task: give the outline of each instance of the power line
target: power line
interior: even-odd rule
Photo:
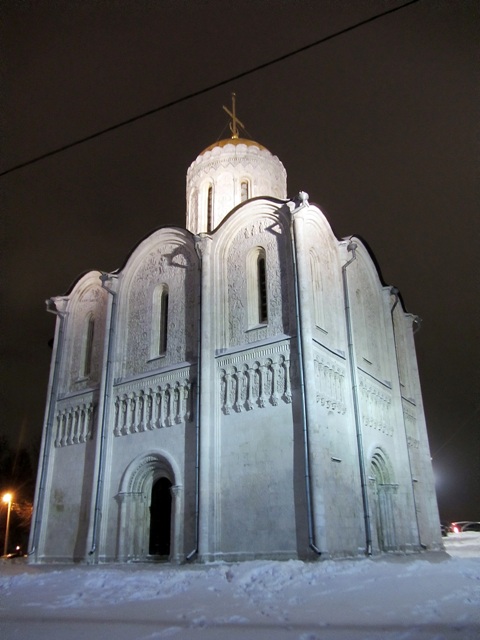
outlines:
[[[480,403],[474,410],[472,414],[470,414],[450,436],[445,440],[441,446],[437,448],[435,452],[431,454],[431,459],[435,459],[438,453],[448,444],[453,440],[460,431],[464,429],[464,428],[470,421],[480,410]]]
[[[401,5],[370,17],[355,24],[335,32],[316,41],[264,63],[223,80],[197,91],[193,92],[135,116],[60,147],[12,167],[0,173],[3,176],[52,156],[117,129],[201,95],[285,60],[326,42],[409,6],[419,2],[421,0],[411,0]]]

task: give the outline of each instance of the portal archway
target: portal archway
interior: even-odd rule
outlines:
[[[117,560],[124,561],[179,560],[182,547],[183,532],[181,529],[182,491],[177,479],[179,475],[172,462],[164,454],[152,453],[136,458],[128,467],[122,479],[120,491],[116,498],[119,505],[119,526],[117,552]]]
[[[395,517],[395,497],[399,486],[394,482],[393,471],[387,456],[382,450],[377,449],[371,458],[369,474],[373,531],[376,536],[378,549],[382,551],[389,551],[397,549]]]

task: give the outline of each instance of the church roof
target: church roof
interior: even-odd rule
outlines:
[[[207,152],[212,150],[217,147],[224,147],[229,144],[236,145],[242,144],[248,146],[255,146],[261,150],[267,150],[265,146],[255,141],[244,138],[234,137],[224,139],[216,142],[212,144],[203,150],[199,155],[202,155]]]

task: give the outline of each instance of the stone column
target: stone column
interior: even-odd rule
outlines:
[[[183,553],[184,547],[184,528],[183,505],[183,487],[180,485],[174,485],[169,489],[172,497],[171,516],[171,536],[170,557],[170,561],[176,563],[181,563],[184,559]]]
[[[128,550],[127,546],[129,538],[128,524],[130,519],[130,512],[129,514],[130,503],[132,499],[132,493],[119,493],[115,498],[119,508],[119,526],[117,534],[117,545],[116,560],[119,562],[126,562],[128,559]]]

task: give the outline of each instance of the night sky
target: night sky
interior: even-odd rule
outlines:
[[[399,288],[407,310],[423,318],[422,329],[415,336],[441,519],[480,519],[479,267],[480,259],[478,194],[480,90],[479,77],[480,6],[476,0],[423,0],[268,67],[0,178],[3,220],[1,283],[2,398],[1,429],[15,446],[40,440],[55,319],[45,311],[44,299],[65,293],[80,274],[92,269],[111,271],[120,266],[136,243],[160,225],[185,226],[185,174],[190,163],[211,143],[230,134],[222,104],[230,105],[230,92],[237,92],[237,112],[249,134],[281,159],[287,171],[289,197],[304,189],[325,214],[338,238],[358,233],[368,242],[381,268],[384,281]],[[389,0],[197,0],[53,1],[3,0],[1,12],[1,171],[179,98],[200,91],[403,3]]]

